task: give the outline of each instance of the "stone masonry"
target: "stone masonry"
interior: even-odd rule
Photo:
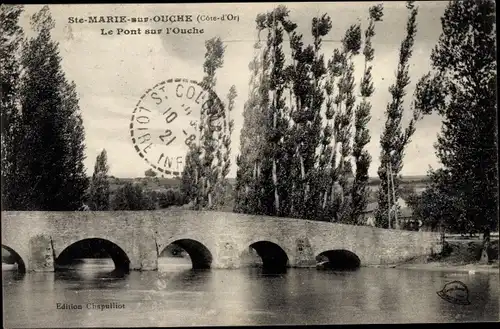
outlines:
[[[261,242],[269,242],[264,245],[283,249],[289,267],[307,267],[316,265],[316,256],[329,250],[346,250],[355,254],[363,265],[391,264],[415,257],[440,252],[442,248],[438,233],[403,231],[294,219],[215,212],[204,212],[184,210],[159,210],[161,211],[39,212],[1,212],[2,246],[17,253],[24,263],[27,271],[53,271],[56,260],[63,251],[73,244],[82,240],[96,238],[106,240],[117,245],[123,254],[120,259],[128,258],[131,270],[156,270],[158,266],[158,257],[162,250],[171,243],[182,240],[191,258],[210,263],[210,268],[237,268],[243,265],[243,256],[248,253],[249,246]],[[257,250],[264,259],[267,249]]]

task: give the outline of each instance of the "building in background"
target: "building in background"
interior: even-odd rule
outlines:
[[[401,229],[410,230],[419,230],[421,223],[418,221],[413,219],[413,212],[411,208],[407,204],[405,200],[399,197],[398,202],[399,207],[398,218]],[[368,203],[362,215],[363,216],[365,225],[370,226],[375,226],[375,212],[378,206],[378,202]]]

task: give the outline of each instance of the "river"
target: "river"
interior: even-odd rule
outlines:
[[[111,260],[103,259],[87,260],[73,270],[51,273],[28,273],[20,277],[16,271],[2,271],[3,281],[4,327],[100,327],[236,325],[401,323],[485,321],[499,321],[499,274],[477,274],[363,267],[353,272],[320,271],[315,269],[288,269],[286,273],[277,275],[265,274],[258,268],[247,268],[235,270],[213,270],[195,271],[190,269],[190,265],[174,258],[162,259],[159,271],[135,272],[119,277],[108,274],[114,267]],[[470,305],[456,305],[443,300],[436,294],[446,283],[458,279],[468,286]],[[63,304],[81,305],[81,309],[61,309]],[[108,305],[108,309],[99,310],[99,304]]]

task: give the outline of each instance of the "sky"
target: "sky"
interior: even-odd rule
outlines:
[[[248,64],[257,53],[253,46],[257,38],[255,19],[258,13],[272,10],[277,3],[252,3],[198,4],[126,4],[49,5],[55,24],[52,36],[59,44],[62,66],[68,80],[73,80],[76,84],[86,137],[86,157],[85,164],[88,174],[92,174],[96,157],[103,148],[107,150],[110,175],[117,177],[142,177],[149,166],[134,148],[130,133],[131,116],[142,95],[163,80],[182,78],[199,81],[203,78],[203,66],[205,50],[205,41],[213,37],[220,37],[225,44],[224,65],[217,72],[217,84],[215,91],[221,100],[225,100],[230,87],[235,85],[238,95],[231,116],[235,124],[232,140],[232,165],[228,177],[236,177],[235,159],[240,147],[239,133],[243,125],[243,107],[247,99],[250,74]],[[394,83],[400,44],[404,37],[408,12],[404,2],[381,2],[385,5],[383,21],[376,24],[376,35],[372,41],[375,52],[372,72],[375,91],[371,98],[372,110],[369,125],[371,141],[366,147],[373,158],[368,174],[375,178],[379,162],[380,138],[385,122],[385,110],[390,97],[388,87]],[[284,3],[290,11],[290,19],[298,24],[298,31],[303,34],[305,43],[311,43],[311,19],[326,13],[332,18],[332,29],[321,47],[326,59],[330,58],[347,28],[352,24],[361,23],[363,31],[368,23],[368,8],[377,2],[294,3]],[[430,54],[441,33],[440,19],[448,2],[418,2],[417,33],[410,64],[411,83],[407,89],[403,129],[411,116],[409,106],[417,80],[430,70]],[[425,117],[417,123],[416,130],[406,150],[402,176],[425,175],[428,169],[440,167],[434,148],[442,119],[434,114]],[[88,23],[89,16],[118,16],[155,18],[169,15],[193,15],[195,22]],[[222,21],[196,22],[198,15],[217,17],[228,14],[239,17],[237,21]],[[26,6],[20,23],[29,35],[29,17],[42,7]],[[204,33],[187,35],[165,34],[165,28],[203,29]],[[355,85],[359,86],[363,64],[363,56],[356,58]],[[118,29],[141,29],[141,35],[117,35]],[[174,125],[178,130],[187,125],[188,119],[181,115]],[[161,129],[164,122],[160,115],[149,118]],[[86,19],[86,23],[69,23],[69,17]],[[145,29],[163,29],[161,34],[145,34]],[[106,32],[113,29],[113,35],[103,35],[102,29]],[[180,149],[171,150],[176,155],[183,155]]]

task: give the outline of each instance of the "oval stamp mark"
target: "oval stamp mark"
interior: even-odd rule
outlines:
[[[130,134],[133,146],[140,157],[155,170],[164,175],[180,176],[184,167],[184,160],[191,143],[199,141],[199,127],[202,117],[211,117],[208,121],[218,129],[222,125],[221,120],[224,109],[224,105],[213,91],[195,80],[178,78],[164,80],[146,91],[141,97],[134,109],[130,120]]]
[[[463,282],[459,281],[454,281],[446,283],[442,290],[437,292],[440,297],[448,302],[455,304],[462,305],[470,305],[471,303],[469,299],[469,292],[467,286]]]

